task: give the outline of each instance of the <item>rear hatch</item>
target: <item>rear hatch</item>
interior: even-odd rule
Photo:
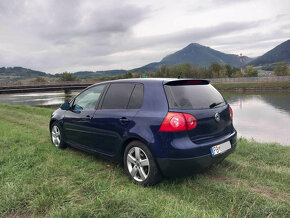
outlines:
[[[193,130],[188,130],[188,134],[190,138],[194,143],[198,144],[207,142],[221,138],[230,134],[234,131],[232,123],[230,116],[229,106],[222,96],[208,81],[204,80],[174,80],[176,81],[171,81],[164,84],[164,87],[168,102],[169,107],[169,111],[174,112],[179,112],[191,114],[197,119],[197,125]]]

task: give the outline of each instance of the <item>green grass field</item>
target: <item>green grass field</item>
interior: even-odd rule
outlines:
[[[126,176],[121,165],[84,152],[69,148],[65,150],[56,149],[51,144],[48,128],[48,124],[52,110],[48,109],[25,106],[18,106],[0,105],[0,217],[105,217],[248,217],[290,217],[290,147],[282,146],[275,144],[262,144],[240,139],[236,151],[218,166],[213,167],[205,172],[190,177],[167,180],[153,187],[144,188],[131,183]]]

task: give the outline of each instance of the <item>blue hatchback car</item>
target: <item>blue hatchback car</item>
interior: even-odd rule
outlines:
[[[88,151],[98,153],[122,162],[129,177],[134,183],[145,186],[155,184],[164,177],[190,174],[220,162],[235,149],[237,142],[237,133],[233,125],[233,113],[231,108],[218,91],[206,80],[180,79],[127,79],[102,82],[88,87],[69,102],[65,103],[52,114],[50,124],[51,137],[53,146],[64,149],[67,145]]]

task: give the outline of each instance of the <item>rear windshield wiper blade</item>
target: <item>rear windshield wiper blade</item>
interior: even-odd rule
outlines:
[[[209,108],[212,108],[217,106],[223,103],[223,102],[214,103],[216,102],[212,103],[213,104],[209,105]]]

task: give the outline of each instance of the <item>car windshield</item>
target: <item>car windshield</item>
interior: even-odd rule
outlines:
[[[170,109],[205,109],[217,107],[224,106],[225,104],[224,98],[222,96],[212,85],[208,84],[202,84],[200,85],[166,85],[164,86],[169,106]]]

